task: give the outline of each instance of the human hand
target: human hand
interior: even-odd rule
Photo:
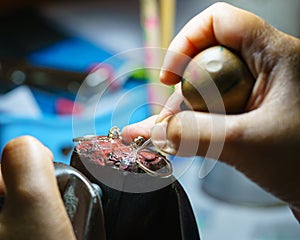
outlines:
[[[51,240],[64,239],[68,240],[75,239],[72,226],[67,214],[59,192],[54,172],[54,166],[52,160],[52,153],[35,138],[28,136],[23,136],[10,141],[4,148],[1,161],[0,188],[0,195],[4,195],[5,199],[4,205],[0,213],[0,239],[12,239]]]
[[[153,143],[163,151],[167,153],[185,155],[193,154],[203,156],[212,157],[206,153],[209,146],[223,142],[224,146],[218,159],[235,167],[255,182],[265,189],[289,204],[294,211],[300,211],[300,174],[299,176],[300,166],[298,149],[300,145],[300,40],[277,30],[255,15],[224,3],[216,3],[196,16],[187,23],[174,39],[170,45],[163,64],[160,78],[161,82],[170,85],[177,84],[175,91],[160,114],[144,121],[125,127],[121,133],[126,142],[139,134],[147,138],[151,136]],[[191,58],[203,50],[214,45],[222,45],[240,53],[256,81],[247,106],[243,114],[227,115],[223,117],[225,125],[224,131],[218,131],[211,122],[217,115],[203,112],[181,111],[180,106],[182,99],[179,86],[182,74],[187,63],[182,54]],[[197,149],[182,148],[183,143],[196,143]]]

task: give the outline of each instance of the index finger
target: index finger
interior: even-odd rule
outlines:
[[[253,51],[250,47],[252,41],[256,38],[260,28],[264,26],[262,19],[251,13],[241,9],[237,8],[225,3],[216,3],[211,6],[190,20],[175,37],[171,43],[166,54],[162,68],[160,77],[160,81],[166,84],[171,85],[180,82],[183,71],[189,60],[203,50],[207,48],[218,44],[223,45],[233,50],[240,52],[242,56],[249,56],[248,51]]]

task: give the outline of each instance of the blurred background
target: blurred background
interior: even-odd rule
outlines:
[[[208,0],[143,0],[55,1],[37,0],[27,1],[0,1],[0,58],[1,62],[0,77],[0,148],[2,149],[8,140],[20,135],[31,134],[38,138],[53,151],[56,161],[68,163],[73,146],[72,138],[78,134],[88,134],[94,131],[98,134],[106,134],[110,127],[116,124],[121,127],[129,123],[139,121],[151,115],[155,110],[149,104],[149,92],[144,85],[149,82],[158,82],[158,71],[151,73],[139,70],[161,60],[161,56],[157,59],[153,52],[143,53],[139,67],[134,71],[128,71],[127,63],[132,61],[130,52],[139,53],[139,49],[146,46],[166,48],[174,35],[186,24],[188,20],[216,1]],[[299,226],[287,206],[268,194],[230,167],[218,163],[211,173],[203,179],[199,179],[199,169],[204,163],[203,159],[197,158],[180,179],[191,200],[197,219],[202,239],[207,240],[232,239],[253,240],[272,239],[300,239]],[[232,0],[227,2],[253,12],[266,19],[271,24],[286,33],[300,37],[300,0]],[[83,119],[80,114],[88,104],[83,103],[86,95],[96,94],[94,91],[104,93],[98,109],[92,109],[94,119]],[[93,80],[91,85],[82,82],[89,76]],[[163,90],[158,94],[167,97],[170,92]],[[110,82],[111,78],[117,78],[117,87]],[[151,18],[151,26],[146,25]],[[78,97],[79,88],[82,94]],[[74,135],[74,124],[77,131]]]

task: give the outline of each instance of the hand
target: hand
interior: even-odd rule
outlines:
[[[192,58],[198,53],[209,46],[221,44],[240,53],[256,80],[247,108],[242,114],[224,116],[225,126],[225,132],[219,132],[212,138],[212,128],[211,121],[217,115],[206,113],[180,110],[179,104],[182,100],[179,86],[170,98],[166,106],[159,115],[138,123],[125,127],[122,132],[124,140],[128,141],[138,135],[142,135],[147,138],[151,136],[153,143],[167,153],[185,155],[190,154],[189,149],[178,150],[185,143],[198,143],[195,155],[206,156],[207,146],[223,141],[224,146],[218,159],[233,166],[265,189],[289,204],[295,212],[300,211],[300,166],[299,157],[300,135],[300,40],[277,30],[256,15],[223,3],[217,3],[208,8],[189,21],[173,40],[169,47],[163,64],[160,78],[161,82],[171,85],[180,83],[181,77],[171,72],[182,73],[187,63],[180,55],[186,55]]]
[[[52,153],[35,138],[28,136],[24,136],[15,139],[9,142],[4,148],[1,161],[0,188],[0,194],[5,196],[5,200],[4,205],[0,213],[0,239],[12,239],[51,240],[63,239],[70,240],[75,240],[75,236],[73,232],[72,226],[65,209],[57,185],[56,179],[54,173],[54,166],[52,160]]]

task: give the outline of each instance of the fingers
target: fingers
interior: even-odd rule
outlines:
[[[152,141],[156,147],[165,152],[174,155],[178,154],[184,156],[192,156],[199,155],[208,157],[218,159],[223,147],[226,137],[226,133],[228,126],[226,124],[227,116],[225,115],[210,114],[191,111],[183,111],[167,118],[152,128],[151,135]],[[219,151],[214,151],[207,153],[210,144],[214,144],[215,147],[220,147]]]
[[[264,21],[253,14],[229,5],[225,3],[217,3],[208,8],[190,20],[177,35],[173,40],[170,45],[163,64],[160,79],[164,84],[175,84],[180,81],[184,69],[189,60],[202,50],[216,44],[220,44],[232,49],[240,52],[244,56],[252,56],[246,52],[254,50],[250,46],[262,31],[265,26]]]
[[[160,149],[165,152],[173,155],[178,154],[184,156],[192,156],[197,155],[220,160],[243,170],[251,171],[256,169],[256,164],[261,166],[268,161],[281,161],[280,159],[292,157],[295,153],[299,131],[294,129],[299,129],[299,121],[294,121],[299,118],[299,111],[288,111],[286,106],[283,106],[284,110],[279,107],[275,108],[275,105],[271,104],[259,108],[250,112],[236,115],[227,115],[188,111],[184,111],[168,117],[152,128],[151,133],[152,142]],[[300,108],[295,106],[295,109]]]
[[[28,235],[32,239],[52,239],[75,239],[72,226],[65,209],[57,184],[54,172],[53,157],[51,152],[35,138],[28,136],[23,136],[10,141],[5,147],[3,151],[1,168],[5,187],[5,202],[1,214],[1,225],[5,226],[5,231],[0,230],[0,238],[9,239],[28,239]]]
[[[151,130],[151,139],[155,146],[164,152],[174,155],[187,156],[194,156],[196,155],[214,159],[219,159],[232,165],[236,166],[242,164],[251,159],[251,154],[245,155],[246,148],[250,148],[259,144],[268,134],[269,129],[263,124],[265,120],[263,117],[259,117],[259,113],[252,112],[239,115],[231,115],[215,114],[191,111],[183,111],[166,118],[161,122],[155,125]],[[233,156],[243,156],[238,159]],[[272,127],[270,124],[270,131],[272,131]]]
[[[21,197],[25,200],[24,196],[28,196],[29,203],[31,198],[41,195],[41,193],[46,194],[46,197],[53,194],[57,195],[57,191],[54,191],[56,186],[56,180],[54,174],[54,169],[52,160],[53,158],[52,154],[47,148],[34,138],[29,136],[24,136],[13,140],[7,144],[3,151],[2,158],[2,173],[6,188],[7,196],[6,196],[9,200],[13,201]]]
[[[122,129],[122,138],[124,142],[129,143],[133,141],[136,137],[141,136],[147,139],[150,137],[150,132],[153,125],[155,124],[157,116],[155,115],[154,115],[140,122],[136,123],[126,126]]]

